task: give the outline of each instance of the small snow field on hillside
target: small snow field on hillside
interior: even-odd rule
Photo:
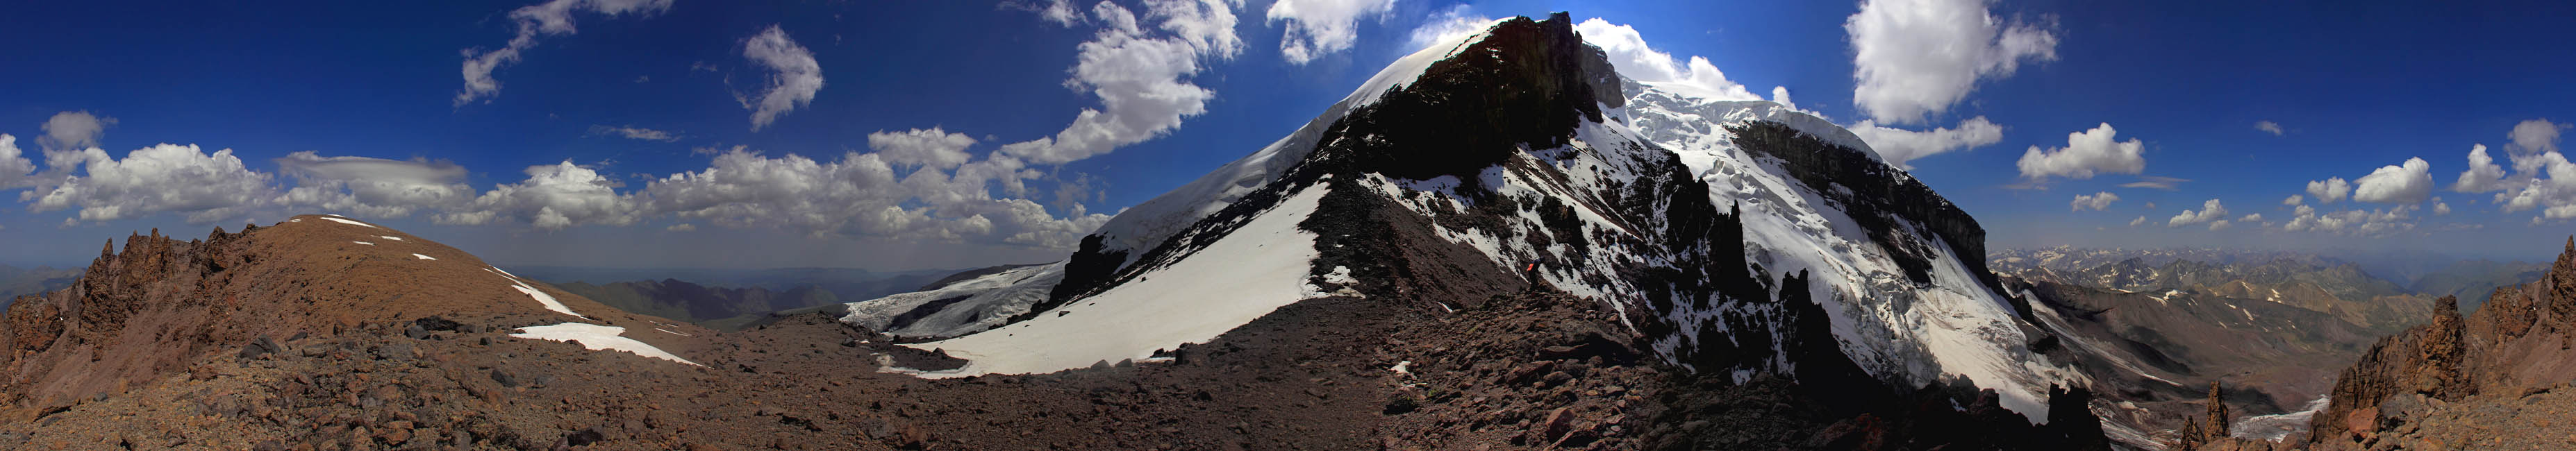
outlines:
[[[954,371],[921,373],[923,377],[940,378],[992,374],[1042,373],[1090,366],[1096,363],[1150,358],[1156,350],[1176,349],[1180,344],[1203,342],[1290,303],[1303,300],[1311,263],[1316,256],[1314,234],[1296,228],[1317,206],[1327,189],[1312,185],[1295,193],[1213,244],[1166,267],[1145,272],[1135,280],[1017,324],[946,340],[906,345],[921,350],[942,350],[969,363]]]
[[[513,288],[529,296],[544,306],[548,310],[578,317],[589,318],[573,311],[552,296],[496,268],[486,268],[494,273],[502,276],[511,282]]]
[[[509,334],[513,337],[578,343],[586,349],[623,351],[646,357],[661,359],[697,366],[703,366],[662,350],[646,343],[621,336],[625,328],[572,322],[551,325],[523,327],[518,333]]]
[[[322,216],[319,218],[331,221],[346,224],[375,228],[380,228],[380,227],[362,222],[331,216]]]

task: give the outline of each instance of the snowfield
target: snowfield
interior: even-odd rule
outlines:
[[[1319,185],[1304,188],[1207,247],[1168,266],[1147,271],[1131,281],[1028,320],[992,330],[941,341],[904,345],[923,350],[938,349],[968,361],[966,366],[952,371],[920,373],[921,377],[940,378],[992,374],[1042,373],[1090,366],[1095,363],[1148,358],[1158,349],[1172,349],[1183,343],[1200,343],[1303,298],[1312,262],[1317,256],[1314,234],[1296,228],[1316,208],[1327,189]]]
[[[437,260],[436,258],[416,253],[410,254],[420,260]]]
[[[576,341],[588,350],[611,350],[629,352],[640,356],[667,360],[697,366],[703,366],[657,348],[649,344],[621,336],[624,327],[597,325],[573,322],[552,325],[524,327],[509,336],[519,338],[558,341]]]
[[[588,318],[573,311],[550,295],[515,278],[496,268],[486,268],[500,275],[512,283],[513,288],[529,296],[540,303],[545,309],[556,312],[577,317]]]
[[[374,243],[362,241],[350,241],[355,244],[368,245],[373,246]]]
[[[403,238],[391,236],[379,236],[377,237],[393,241],[400,241],[404,240]]]

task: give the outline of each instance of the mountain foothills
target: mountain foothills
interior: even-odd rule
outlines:
[[[15,298],[0,327],[0,449],[1867,449],[2207,449],[2561,446],[2566,434],[2538,434],[2499,444],[2477,424],[2552,428],[2576,392],[2561,389],[2576,297],[2576,246],[2546,270],[2467,263],[2390,282],[2334,258],[2183,251],[1988,250],[1979,222],[1837,125],[1779,102],[1715,100],[1690,87],[1638,81],[1621,73],[1559,13],[1545,19],[1511,18],[1400,59],[1293,133],[1109,220],[1061,261],[869,282],[920,288],[906,293],[705,281],[539,282],[425,238],[339,215],[307,215],[182,242],[154,231],[114,243],[59,290]],[[2508,284],[2466,317],[2450,295]]]

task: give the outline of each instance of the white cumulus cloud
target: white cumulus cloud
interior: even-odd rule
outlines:
[[[2415,205],[2401,205],[2386,209],[2370,210],[2348,210],[2336,212],[2322,212],[2305,205],[2297,207],[2293,218],[2282,226],[2283,230],[2293,232],[2308,231],[2349,236],[2383,236],[2391,233],[2412,230],[2416,227],[2412,215],[2419,207]]]
[[[1873,120],[1864,120],[1847,128],[1858,136],[1890,164],[1901,169],[1912,169],[1908,163],[1912,160],[1957,150],[1968,149],[1993,144],[2002,140],[2002,127],[1993,123],[1982,115],[1963,121],[1953,128],[1941,128],[1925,131],[1915,131],[1879,126]]]
[[[2134,138],[2125,142],[2116,140],[2116,131],[2110,124],[2104,123],[2097,127],[2086,131],[2070,133],[2067,147],[2044,149],[2032,145],[2016,163],[2023,177],[2036,181],[2051,177],[2089,179],[2097,173],[2113,173],[2136,174],[2144,170],[2143,141]]]
[[[764,31],[744,41],[742,53],[748,59],[772,71],[767,85],[756,98],[747,96],[738,99],[745,108],[753,110],[751,118],[752,129],[756,131],[772,123],[779,116],[811,102],[824,84],[821,69],[812,52],[789,37],[779,25],[773,25]]]
[[[795,155],[769,157],[737,147],[718,155],[707,170],[675,174],[652,182],[646,190],[653,211],[734,228],[770,228],[794,231],[813,236],[868,236],[949,241],[993,242],[1057,248],[1069,247],[1106,220],[1109,215],[1089,213],[1083,205],[1071,204],[1065,216],[1055,216],[1032,200],[992,197],[992,184],[1014,185],[1036,175],[1020,168],[1019,162],[1005,155],[957,166],[954,175],[928,166],[901,176],[881,153],[847,153],[835,161],[823,162]]]
[[[98,147],[105,128],[118,123],[115,118],[98,116],[86,111],[66,111],[57,113],[41,124],[42,135],[37,137],[36,141],[46,157],[45,164],[53,174],[64,174],[85,160],[84,150]]]
[[[491,50],[467,49],[462,52],[465,58],[461,71],[465,84],[452,101],[458,107],[477,100],[485,100],[497,94],[501,84],[491,76],[497,68],[519,61],[523,51],[534,46],[541,35],[562,35],[575,33],[573,13],[587,11],[613,17],[631,13],[648,14],[667,10],[672,4],[671,0],[553,0],[545,3],[523,7],[512,11],[508,16],[516,26],[516,35],[501,48]]]
[[[1856,84],[1854,102],[1871,117],[1883,122],[1903,124],[1921,122],[1927,115],[1941,113],[1964,98],[1980,80],[2006,77],[2014,73],[2023,60],[2050,61],[2056,58],[2057,35],[2046,27],[2001,19],[1988,11],[1989,0],[1867,0],[1844,24],[1853,53]]]
[[[619,185],[589,168],[565,161],[559,164],[530,166],[524,171],[529,177],[520,183],[500,185],[472,200],[464,209],[433,217],[437,223],[476,225],[502,221],[522,223],[542,229],[553,230],[579,225],[601,225],[622,226],[634,224],[644,213],[638,200],[629,195],[615,192]]]
[[[2224,219],[2229,213],[2219,199],[2208,199],[2200,210],[2186,210],[2169,219],[2168,223],[2169,227],[2176,227],[2187,225],[2204,223]]]
[[[1393,10],[1395,0],[1280,0],[1267,9],[1266,16],[1270,23],[1286,22],[1280,46],[1283,57],[1292,64],[1301,65],[1318,58],[1350,48],[1357,38],[1356,26],[1359,19],[1384,16]]]
[[[230,148],[206,154],[196,145],[161,144],[131,151],[120,160],[95,147],[81,151],[83,176],[69,176],[40,196],[35,196],[31,211],[42,212],[78,207],[77,221],[100,222],[139,217],[162,212],[182,213],[190,223],[203,224],[240,218],[247,210],[263,205],[272,197],[271,175],[248,169]]]
[[[2332,177],[2325,180],[2311,181],[2306,184],[2305,191],[2307,195],[2315,199],[2322,204],[2331,204],[2346,198],[2351,194],[2352,188],[2347,181],[2339,177]]]
[[[2507,134],[2508,143],[2503,146],[2512,169],[2497,164],[2484,145],[2473,146],[2467,157],[2469,169],[2460,174],[2452,189],[2461,192],[2496,192],[2493,200],[2503,212],[2509,213],[2537,209],[2542,213],[2533,220],[2576,218],[2576,166],[2557,148],[2563,131],[2573,126],[2542,119],[2534,119],[2519,122]]]
[[[1704,57],[1694,56],[1684,61],[1649,46],[1638,32],[1628,25],[1611,24],[1597,17],[1576,24],[1574,28],[1584,41],[1602,49],[1610,62],[1618,72],[1640,82],[1650,83],[1686,94],[1716,100],[1763,100],[1760,96],[1728,78]]]
[[[1155,30],[1146,29],[1132,10],[1104,1],[1093,8],[1093,18],[1103,26],[1091,40],[1078,45],[1078,61],[1065,85],[1099,97],[1103,108],[1084,108],[1065,129],[1051,136],[1003,145],[999,152],[1036,164],[1060,164],[1110,152],[1117,148],[1159,137],[1179,126],[1184,118],[1201,115],[1214,93],[1187,80],[1202,71],[1201,59],[1229,59],[1240,53],[1242,43],[1233,31],[1236,21],[1232,3],[1219,0],[1186,1],[1172,0],[1147,3],[1149,17],[1161,20]]]
[[[2416,204],[2428,199],[2434,183],[2430,173],[2429,163],[2420,158],[2411,158],[2398,165],[2384,166],[2358,179],[2352,197],[2355,201],[2394,204]]]
[[[868,135],[868,146],[889,163],[908,166],[950,169],[966,163],[971,156],[963,151],[977,141],[964,133],[948,133],[938,127],[928,129],[916,129],[900,132],[879,131]]]
[[[16,144],[17,137],[6,134],[0,134],[0,190],[29,186],[38,180],[33,176],[36,168],[33,162],[24,156],[23,152]]]
[[[2304,196],[2294,194],[2284,199],[2281,203],[2285,206],[2299,206],[2304,204]]]
[[[2496,163],[2488,152],[2488,148],[2482,144],[2475,144],[2467,155],[2468,169],[2462,172],[2455,181],[2452,190],[2460,192],[2482,192],[2502,190],[2514,186],[2505,179],[2507,174],[2504,168]]]
[[[2557,143],[2563,130],[2576,126],[2576,124],[2558,124],[2546,119],[2533,119],[2520,122],[2507,134],[2512,148],[2520,154],[2533,154],[2557,151]]]
[[[2070,205],[2072,211],[2080,211],[2088,209],[2099,211],[2105,209],[2111,204],[2120,199],[2118,195],[2107,192],[2099,192],[2089,195],[2076,195]]]

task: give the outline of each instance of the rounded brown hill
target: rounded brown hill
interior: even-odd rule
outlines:
[[[517,278],[461,250],[392,229],[337,216],[304,214],[266,227],[252,225],[235,234],[218,228],[204,239],[182,241],[153,232],[129,237],[120,252],[112,239],[73,286],[40,296],[22,296],[10,305],[0,333],[12,352],[0,353],[0,398],[11,406],[4,419],[22,419],[81,399],[125,390],[156,375],[181,370],[192,358],[218,349],[303,335],[331,335],[363,325],[437,317],[459,323],[427,322],[434,327],[518,327],[574,322],[624,327],[623,336],[687,358],[702,347],[692,338],[708,336],[707,330],[681,322],[624,312],[528,279]],[[549,298],[579,316],[553,311],[541,299]]]

